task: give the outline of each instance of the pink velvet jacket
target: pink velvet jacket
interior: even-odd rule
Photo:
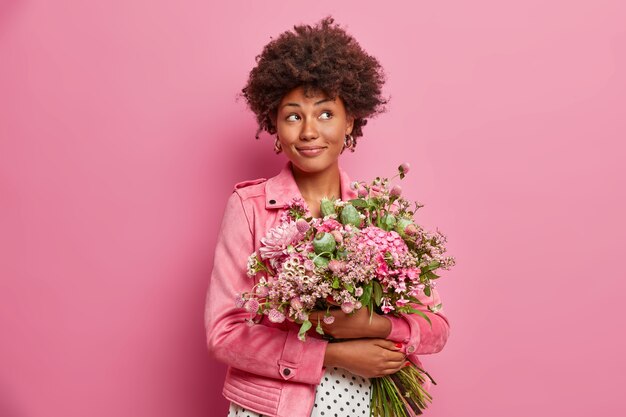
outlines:
[[[271,323],[264,315],[258,324],[249,325],[246,321],[250,314],[234,306],[236,294],[250,290],[254,281],[246,275],[246,265],[249,255],[259,248],[260,240],[269,229],[279,224],[281,212],[294,197],[301,196],[288,162],[278,175],[267,180],[261,179],[237,184],[227,203],[215,251],[214,264],[206,299],[205,322],[208,350],[219,360],[229,365],[222,393],[227,399],[248,409],[268,416],[285,417],[305,417],[310,415],[315,397],[315,388],[322,378],[324,371],[323,363],[327,342],[312,331],[303,343],[297,337],[299,325],[287,321],[279,324]],[[387,338],[402,343],[409,359],[419,365],[418,355],[438,352],[445,346],[449,333],[449,324],[441,311],[435,314],[423,309],[432,322],[432,327],[418,315],[387,316],[393,327]],[[343,200],[355,198],[348,176],[341,170],[341,191]],[[434,292],[432,297],[422,299],[424,303],[439,304],[439,296]]]

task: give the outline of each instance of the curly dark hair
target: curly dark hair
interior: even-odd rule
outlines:
[[[263,130],[271,134],[276,133],[276,127],[272,120],[276,115],[278,106],[283,96],[293,89],[302,86],[307,94],[311,91],[321,91],[331,98],[338,96],[343,100],[347,113],[354,118],[352,135],[355,139],[362,136],[362,127],[368,123],[366,119],[385,111],[384,105],[389,101],[382,96],[381,90],[385,80],[384,71],[377,59],[364,51],[353,37],[335,23],[331,16],[327,16],[315,25],[295,25],[293,31],[284,32],[267,44],[260,55],[256,56],[257,65],[251,70],[247,84],[242,90],[242,94],[251,110],[255,113],[258,124],[256,139]]]

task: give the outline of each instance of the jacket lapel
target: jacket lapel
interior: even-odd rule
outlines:
[[[295,181],[291,168],[291,162],[288,162],[277,175],[267,180],[265,187],[265,209],[281,209],[286,208],[293,198],[298,197],[303,198]],[[351,181],[348,175],[340,168],[340,176],[341,198],[346,201],[357,197],[356,192],[350,188]]]

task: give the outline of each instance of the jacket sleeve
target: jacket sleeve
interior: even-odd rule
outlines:
[[[414,305],[414,307],[425,313],[430,319],[432,326],[422,317],[416,314],[402,314],[399,316],[383,315],[391,321],[392,327],[387,339],[398,342],[405,343],[407,354],[429,354],[441,351],[445,345],[449,336],[450,328],[448,320],[441,309],[437,313],[429,312],[427,306],[433,306],[442,302],[436,289],[432,289],[430,298],[423,294],[417,298],[425,305]]]
[[[259,324],[250,325],[247,321],[251,314],[235,306],[236,294],[248,291],[253,287],[253,281],[246,273],[247,259],[254,250],[254,244],[251,224],[246,214],[241,197],[235,191],[228,200],[215,249],[214,262],[207,294],[204,317],[208,350],[219,360],[235,368],[266,377],[310,384],[319,384],[324,370],[323,363],[327,341],[308,336],[304,342],[297,338],[298,329],[284,330]]]

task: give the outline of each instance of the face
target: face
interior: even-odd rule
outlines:
[[[308,98],[304,94],[302,86],[292,90],[283,97],[277,111],[276,120],[277,133],[283,152],[301,174],[318,174],[330,169],[335,169],[338,165],[338,159],[344,147],[345,136],[351,133],[353,125],[353,118],[347,114],[344,104],[340,97],[332,99],[320,92],[309,92]]]

